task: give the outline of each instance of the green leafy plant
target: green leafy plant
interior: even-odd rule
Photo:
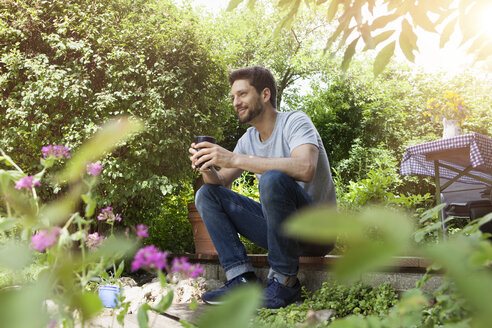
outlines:
[[[302,304],[293,304],[277,310],[263,309],[259,311],[258,316],[255,320],[261,325],[271,327],[296,327],[306,321],[308,311],[330,310],[334,310],[334,315],[329,322],[324,322],[318,326],[327,326],[334,320],[353,314],[366,316],[370,315],[385,316],[393,306],[397,304],[398,296],[398,292],[387,283],[374,287],[367,286],[359,282],[347,286],[333,281],[323,283],[322,287],[314,292],[312,295],[304,291],[306,298]]]
[[[99,284],[115,284],[125,268],[121,259],[136,247],[135,241],[126,237],[117,237],[113,232],[114,225],[124,219],[110,207],[103,208],[97,216],[97,221],[93,218],[97,204],[93,191],[103,166],[93,161],[114,148],[117,143],[142,130],[142,123],[136,119],[122,117],[106,125],[72,157],[68,148],[60,145],[43,147],[42,171],[30,177],[2,150],[1,162],[15,168],[15,170],[0,170],[0,184],[5,212],[0,212],[0,220],[4,238],[0,254],[0,269],[14,273],[31,264],[32,250],[36,251],[37,262],[43,269],[37,276],[21,285],[0,289],[0,313],[8,327],[21,327],[72,326],[79,324],[83,327],[88,319],[98,314],[102,308],[101,299],[93,292]],[[132,262],[131,270],[147,269],[159,275],[162,287],[167,286],[166,278],[162,271],[194,278],[203,271],[199,264],[190,264],[186,258],[175,258],[170,265],[167,260],[168,252],[162,252],[151,244],[137,251]],[[45,173],[55,162],[66,158],[70,158],[65,168],[54,177],[61,184],[69,184],[71,188],[58,199],[46,204],[37,196],[36,188],[45,182]],[[173,294],[172,289],[155,305],[143,304],[138,311],[139,327],[149,327],[147,311],[162,313],[172,304]],[[88,233],[96,221],[110,225],[109,236],[104,237],[97,232]],[[114,312],[118,322],[123,323],[129,304],[119,297],[119,313]],[[139,224],[134,230],[137,241],[148,236],[148,227]],[[84,212],[73,212],[81,199],[85,205]],[[54,304],[48,312],[43,305],[46,301]],[[37,314],[34,318],[23,315],[23,311]],[[17,224],[19,233],[11,231],[13,224]]]
[[[417,41],[419,37],[416,33],[417,28],[421,28],[427,32],[436,33],[439,26],[444,26],[439,40],[440,48],[446,44],[455,30],[459,28],[465,41],[468,53],[477,55],[477,60],[485,60],[491,52],[491,41],[477,22],[481,21],[484,13],[489,8],[487,1],[473,0],[459,0],[456,8],[451,0],[445,0],[423,4],[416,0],[404,0],[398,1],[386,0],[378,3],[372,0],[355,0],[351,1],[333,0],[329,1],[295,0],[288,0],[278,2],[277,9],[283,13],[283,17],[277,27],[277,33],[284,29],[288,29],[295,21],[297,16],[304,8],[303,4],[325,8],[328,21],[336,21],[336,29],[325,38],[329,46],[341,38],[340,47],[345,46],[348,40],[353,40],[346,47],[343,57],[342,68],[348,67],[356,51],[357,45],[364,45],[363,51],[379,48],[374,62],[373,75],[379,75],[388,64],[395,51],[397,44],[409,62],[415,62],[415,51],[418,52]],[[229,3],[228,10],[232,10],[245,0],[234,0]],[[249,0],[247,5],[253,7],[256,0]],[[429,19],[429,15],[437,17],[433,20]],[[352,25],[353,20],[356,24]]]
[[[466,310],[457,316],[462,324],[477,327],[487,327],[490,323],[487,306],[492,288],[492,279],[488,273],[488,264],[492,259],[492,247],[477,228],[492,219],[492,213],[469,224],[461,232],[446,240],[442,240],[438,243],[419,246],[409,242],[414,231],[408,223],[409,218],[403,213],[381,212],[368,209],[355,216],[328,210],[319,209],[301,214],[286,225],[287,231],[298,238],[301,236],[322,242],[334,241],[337,234],[345,235],[349,244],[356,247],[349,246],[343,260],[335,266],[335,271],[340,277],[349,278],[360,272],[359,270],[368,271],[387,261],[393,256],[401,253],[403,247],[410,247],[412,253],[420,254],[434,263],[434,267],[439,267],[453,284],[457,295],[467,303]],[[350,317],[341,320],[337,325],[351,324],[360,328],[367,322],[375,323],[379,327],[394,327],[395,322],[400,322],[404,326],[420,325],[425,319],[424,314],[429,305],[429,298],[419,290],[411,290],[403,294],[402,300],[395,310],[390,312],[386,318],[378,319],[371,317],[365,319]],[[375,228],[379,229],[381,238],[375,241],[363,231]],[[444,301],[444,293],[439,298]],[[441,229],[436,224],[434,229]],[[432,229],[426,229],[427,234]],[[452,317],[449,321],[457,319]]]
[[[252,199],[256,201],[259,201],[258,181],[256,177],[253,173],[247,172],[246,171],[241,174],[241,176],[233,182],[231,189],[236,192]],[[268,251],[259,246],[242,236],[240,236],[240,239],[245,246],[247,254],[266,254]]]
[[[213,133],[219,136],[221,131],[215,128],[229,108],[224,105],[227,93],[226,68],[219,56],[209,49],[210,33],[204,28],[190,6],[179,7],[169,0],[150,1],[108,0],[91,2],[75,0],[59,1],[34,1],[14,0],[0,3],[0,109],[0,124],[4,127],[0,132],[0,146],[22,167],[26,167],[32,173],[41,168],[38,158],[39,150],[45,144],[62,144],[74,150],[90,137],[104,121],[117,115],[132,115],[141,119],[146,128],[139,136],[122,142],[116,150],[101,157],[100,162],[105,168],[99,179],[100,188],[93,192],[102,206],[112,206],[127,219],[122,225],[136,225],[141,217],[155,217],[154,212],[173,189],[191,180],[187,150],[194,136]],[[56,199],[58,189],[42,188],[43,199]],[[62,167],[57,162],[52,174]]]
[[[133,242],[126,238],[118,238],[112,234],[106,238],[89,233],[95,211],[93,192],[101,167],[92,163],[105,153],[112,150],[117,143],[140,131],[143,125],[135,119],[123,117],[107,124],[89,141],[79,148],[75,155],[71,156],[68,149],[62,145],[43,147],[44,157],[41,162],[43,168],[38,174],[28,175],[2,150],[1,162],[14,170],[0,169],[0,190],[3,202],[0,214],[2,234],[7,236],[2,242],[2,250],[0,256],[0,267],[2,271],[16,272],[32,264],[34,260],[43,268],[32,280],[13,289],[3,289],[0,293],[1,312],[6,324],[10,327],[45,327],[50,320],[72,326],[75,319],[74,311],[78,312],[82,324],[101,309],[100,298],[89,289],[93,278],[113,279],[123,271],[123,263],[114,272],[114,277],[105,276],[105,270],[109,267],[115,268],[114,263],[133,247]],[[65,158],[70,158],[66,167],[54,177],[58,184],[69,185],[65,194],[50,202],[44,204],[35,189],[46,181],[45,173],[55,162]],[[122,219],[107,209],[98,218],[111,224]],[[57,304],[57,309],[50,313],[43,310],[43,303],[49,300]],[[76,212],[77,204],[82,199],[86,205],[83,213]],[[20,311],[27,311],[35,316],[25,316]],[[39,252],[35,257],[33,251]]]

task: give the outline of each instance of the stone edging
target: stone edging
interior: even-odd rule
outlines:
[[[431,265],[431,261],[420,257],[406,256],[401,256],[397,257],[394,257],[392,263],[390,263],[381,271],[390,272],[425,272],[427,267]],[[313,269],[328,269],[341,258],[344,257],[339,255],[327,255],[323,257],[300,257],[300,263],[299,261],[300,268]],[[214,254],[185,254],[183,255],[174,255],[177,256],[187,256],[192,262],[211,263],[219,263],[218,256]],[[267,255],[263,254],[248,254],[252,265],[255,267],[268,267],[268,262]]]

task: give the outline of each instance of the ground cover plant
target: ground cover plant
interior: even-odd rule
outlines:
[[[301,305],[293,304],[277,310],[263,309],[259,311],[258,315],[255,319],[259,325],[271,327],[295,327],[307,321],[308,311],[333,310],[333,315],[328,321],[317,324],[320,327],[328,326],[332,321],[352,314],[364,316],[372,315],[385,316],[393,306],[397,304],[398,296],[398,292],[387,283],[375,287],[371,287],[358,282],[349,286],[332,281],[323,283],[322,287],[313,293],[310,293],[304,290],[305,299]]]

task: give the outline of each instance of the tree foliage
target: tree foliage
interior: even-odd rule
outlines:
[[[170,1],[128,0],[68,1],[17,0],[0,2],[0,119],[1,129],[0,147],[9,152],[22,167],[34,167],[42,145],[62,144],[70,148],[76,148],[95,131],[100,123],[113,116],[127,114],[141,118],[145,125],[145,132],[103,159],[104,169],[102,177],[102,203],[113,204],[118,208],[139,209],[150,204],[159,206],[162,196],[166,194],[183,179],[191,175],[187,150],[194,135],[210,133],[220,119],[226,87],[225,67],[208,49],[209,33],[200,27],[198,20],[191,10],[178,8]]]
[[[378,2],[374,0],[279,0],[277,7],[283,14],[283,18],[278,27],[288,29],[295,20],[303,2],[308,6],[327,6],[327,21],[336,21],[337,29],[327,38],[327,47],[338,39],[342,45],[351,40],[345,51],[342,67],[346,68],[354,55],[358,44],[365,45],[364,50],[379,48],[373,69],[374,75],[380,74],[394,54],[397,43],[408,61],[415,62],[415,53],[419,51],[417,43],[418,37],[416,32],[419,28],[432,33],[437,33],[441,29],[439,44],[441,48],[448,42],[452,34],[457,30],[462,34],[463,38],[462,46],[479,61],[484,60],[492,54],[492,40],[480,23],[483,14],[490,5],[489,0],[457,0],[458,6],[454,7],[455,0],[436,0],[430,1],[408,0],[384,0]],[[236,8],[243,0],[232,0],[229,5],[228,10]],[[256,0],[248,0],[248,5],[253,6]]]
[[[213,43],[210,44],[210,50],[222,59],[230,70],[247,66],[258,65],[266,67],[271,70],[277,82],[277,108],[284,110],[284,100],[289,94],[296,93],[296,83],[304,79],[309,79],[313,75],[331,70],[334,66],[332,59],[323,55],[324,44],[319,42],[323,35],[332,30],[332,26],[326,19],[322,8],[315,8],[303,12],[289,28],[279,31],[279,37],[275,39],[275,29],[281,21],[281,13],[271,9],[274,4],[273,0],[257,1],[255,7],[242,10],[231,11],[222,11],[213,15],[202,13],[202,21],[204,28],[214,32]],[[225,114],[223,127],[224,139],[220,140],[220,144],[231,151],[240,137],[245,132],[247,125],[238,122],[236,113],[232,110]]]
[[[261,65],[270,69],[276,78],[278,91],[277,98],[277,105],[281,104],[284,92],[296,81],[326,69],[329,63],[329,59],[323,57],[322,52],[324,47],[318,40],[333,28],[326,19],[322,9],[315,8],[299,13],[297,20],[286,29],[278,31],[279,38],[275,38],[275,29],[282,20],[281,13],[271,9],[274,2],[270,0],[267,1],[258,1],[254,9],[249,8],[232,12],[223,12],[216,16],[211,24],[218,38],[217,45],[228,66],[234,69],[247,66]]]

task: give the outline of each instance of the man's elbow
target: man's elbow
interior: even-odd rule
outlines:
[[[307,165],[302,171],[299,180],[306,183],[310,183],[313,179],[315,174],[316,168],[316,166],[314,165]]]

